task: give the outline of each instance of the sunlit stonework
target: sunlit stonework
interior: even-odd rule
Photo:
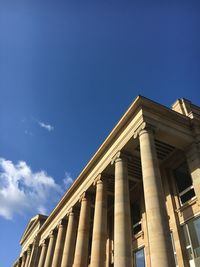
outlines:
[[[178,99],[170,109],[144,97],[138,96],[72,185],[49,216],[38,215],[31,219],[20,241],[22,248],[20,255],[13,266],[24,267],[112,267],[176,267],[200,267],[200,210],[200,107],[196,106],[186,99]]]

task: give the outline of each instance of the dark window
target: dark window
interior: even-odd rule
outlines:
[[[191,188],[187,189],[190,190],[184,193],[184,194],[180,196],[182,204],[185,203],[194,197],[195,195],[194,189],[193,188],[189,189]]]
[[[192,199],[195,195],[194,189],[193,188],[192,181],[186,162],[184,163],[174,170],[174,173],[177,187],[179,195],[180,201],[181,199],[181,204],[183,204],[187,202],[188,200]]]
[[[132,206],[132,219],[133,229],[133,233],[135,234],[139,233],[142,229],[141,228],[141,217],[140,204],[137,202],[135,202]]]

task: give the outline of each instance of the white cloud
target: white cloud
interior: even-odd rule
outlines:
[[[38,121],[38,124],[43,128],[49,131],[53,131],[54,129],[54,127],[52,125],[48,124],[47,124],[43,122]]]
[[[47,215],[48,213],[46,208],[42,206],[39,206],[38,209],[39,214]]]
[[[64,177],[63,182],[66,190],[67,189],[68,189],[74,181],[73,180],[70,174],[71,173],[66,172],[65,175],[65,179]]]
[[[52,177],[47,175],[46,171],[33,172],[29,166],[23,161],[19,161],[16,165],[11,161],[7,160],[3,158],[0,158],[0,215],[7,219],[12,219],[15,214],[20,214],[22,215],[28,212],[33,214],[36,213],[47,213],[47,207],[55,201],[57,201],[63,192],[61,188],[55,181]]]

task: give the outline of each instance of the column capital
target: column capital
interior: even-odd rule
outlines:
[[[156,127],[153,125],[149,123],[145,122],[143,122],[136,130],[134,133],[134,139],[135,139],[143,134],[143,133],[148,132],[155,133]]]
[[[33,242],[33,244],[34,246],[39,244],[39,237],[37,236],[35,236]]]
[[[61,228],[66,225],[66,220],[65,219],[61,219],[58,223],[56,227],[57,229]]]
[[[99,183],[105,182],[106,178],[109,178],[108,175],[107,175],[103,173],[99,173],[95,178],[93,184],[95,186]]]
[[[49,234],[49,238],[53,238],[54,236],[54,230],[51,230]]]
[[[66,216],[68,219],[68,217],[78,213],[78,208],[73,206],[73,207],[70,208],[67,212]]]
[[[122,151],[118,151],[114,156],[111,161],[111,165],[112,165],[118,161],[121,161],[122,160],[127,162],[131,160],[132,157],[131,156],[127,154]]]
[[[42,239],[41,246],[44,247],[42,246],[47,246],[47,243],[45,238],[43,241]]]
[[[80,196],[79,198],[79,202],[85,201],[90,197],[90,193],[88,191],[84,191]]]
[[[27,254],[30,254],[31,252],[31,245],[29,245],[27,249]]]
[[[98,184],[96,183],[102,183],[102,174],[101,173],[97,175],[94,180],[93,184],[94,186]]]
[[[71,207],[67,212],[67,217],[72,213],[74,212],[74,207]]]

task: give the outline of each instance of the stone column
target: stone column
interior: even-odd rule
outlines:
[[[21,267],[25,267],[26,258],[26,254],[24,253],[22,257],[22,260]]]
[[[77,221],[77,215],[73,208],[72,208],[68,214],[68,222],[66,234],[64,247],[62,260],[61,267],[71,267],[73,263],[74,257],[75,248],[77,231],[78,222]]]
[[[43,267],[44,266],[45,258],[46,258],[47,246],[46,241],[43,241],[41,245],[41,252],[39,260],[38,267]]]
[[[162,184],[158,161],[154,142],[154,138],[153,129],[148,126],[144,123],[139,130],[140,149],[142,169],[144,194],[146,211],[147,219],[147,225],[149,241],[150,254],[151,266],[156,267],[162,266],[163,267],[174,267],[175,265],[173,252],[170,234],[169,223],[168,221]]]
[[[32,246],[32,250],[29,262],[29,266],[27,267],[34,267],[38,265],[39,255],[39,238],[37,235],[34,239]]]
[[[73,267],[87,267],[88,265],[88,257],[89,237],[90,218],[90,214],[91,204],[90,197],[88,194],[84,193],[81,197],[80,202],[81,200],[81,207],[79,220],[77,238],[75,252]]]
[[[55,267],[60,267],[62,258],[62,254],[64,245],[65,234],[66,228],[66,222],[63,220],[59,222],[58,228],[58,232],[55,247],[53,259],[52,266]]]
[[[96,191],[95,210],[94,215],[93,234],[92,239],[91,260],[90,266],[93,267],[105,267],[106,257],[106,250],[107,228],[107,192],[106,183],[107,181],[100,175],[95,179]]]
[[[44,267],[50,267],[52,263],[54,249],[55,247],[55,235],[53,231],[51,231],[49,235],[49,242],[47,251],[46,258],[44,265]]]
[[[127,162],[127,158],[119,151],[112,161],[115,163],[115,189],[114,212],[114,266],[117,267],[123,267],[121,266],[131,267],[133,266],[132,245],[132,237],[131,222],[130,209],[129,186],[128,177]]]
[[[186,153],[188,165],[189,167],[192,179],[192,181],[194,188],[195,194],[198,200],[199,205],[200,203],[200,150],[197,143],[193,143],[189,148]]]
[[[30,266],[29,265],[30,258],[31,254],[31,247],[29,246],[27,250],[27,256],[25,266],[26,267]]]

